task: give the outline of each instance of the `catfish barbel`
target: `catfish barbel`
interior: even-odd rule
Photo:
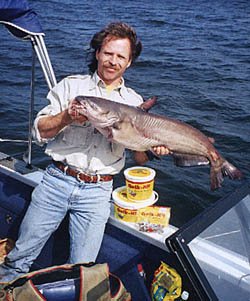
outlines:
[[[210,184],[212,191],[220,187],[225,175],[232,179],[240,179],[242,176],[242,172],[222,157],[212,144],[211,139],[195,128],[181,121],[163,116],[146,112],[141,109],[101,98],[89,96],[78,96],[74,99],[79,103],[79,112],[87,117],[89,121],[94,127],[111,141],[123,145],[125,148],[136,151],[145,151],[149,150],[153,151],[153,146],[166,146],[172,155],[177,166],[189,166],[210,164]]]

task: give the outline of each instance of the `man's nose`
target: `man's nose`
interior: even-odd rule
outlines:
[[[111,65],[113,65],[113,66],[117,64],[117,60],[116,56],[114,56],[110,57],[110,61],[109,59]]]

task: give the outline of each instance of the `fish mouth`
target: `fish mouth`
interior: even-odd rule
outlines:
[[[103,128],[112,126],[113,124],[117,122],[118,118],[114,117],[111,117],[105,120],[101,121],[100,120],[99,118],[91,118],[91,120],[94,124],[98,124],[98,128],[99,127]]]

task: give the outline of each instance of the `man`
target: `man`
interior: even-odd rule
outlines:
[[[31,265],[50,236],[57,228],[67,213],[69,213],[70,251],[69,263],[86,262],[95,261],[102,241],[105,225],[110,213],[110,200],[113,182],[112,177],[124,167],[125,157],[123,146],[112,143],[92,127],[85,116],[78,114],[74,100],[77,95],[97,96],[134,106],[139,106],[143,101],[141,96],[125,86],[123,76],[126,70],[141,53],[141,43],[137,41],[136,32],[125,23],[110,23],[106,28],[95,34],[91,42],[93,50],[93,57],[90,66],[91,75],[66,77],[49,92],[48,97],[50,104],[39,112],[34,124],[34,130],[37,141],[41,143],[47,143],[46,153],[52,158],[53,163],[49,165],[40,184],[36,187],[32,195],[32,200],[21,225],[19,237],[14,248],[6,258],[5,263],[0,266],[0,282],[8,281],[29,271]],[[137,163],[142,164],[148,160],[147,155],[142,152],[135,152],[135,159]],[[165,147],[157,146],[155,150],[157,154],[162,155],[169,153]]]

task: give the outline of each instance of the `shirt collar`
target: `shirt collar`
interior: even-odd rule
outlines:
[[[101,79],[99,77],[96,72],[91,76],[90,84],[89,82],[89,88],[90,90],[94,90],[98,85],[98,83]]]
[[[102,79],[98,76],[97,72],[96,72],[92,75],[89,87],[90,91],[91,90],[95,89],[97,86],[103,87],[104,89],[105,85],[105,84]],[[125,84],[124,79],[125,78],[121,78],[121,82],[119,86],[114,89],[117,90],[118,90],[121,96],[124,97],[124,95],[126,92]]]

